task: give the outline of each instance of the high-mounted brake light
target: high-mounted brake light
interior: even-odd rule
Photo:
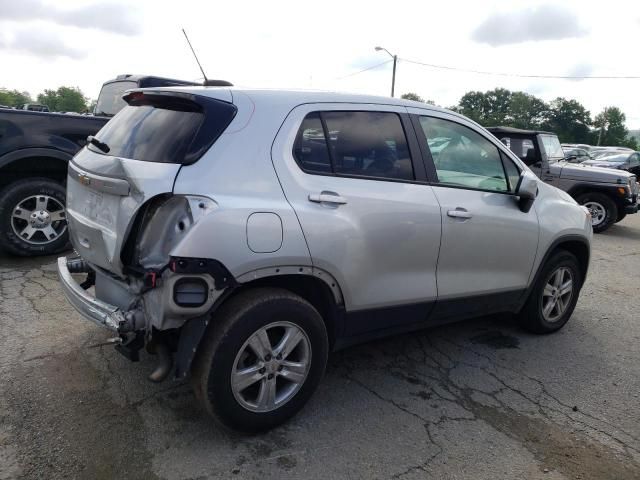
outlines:
[[[131,104],[133,102],[142,100],[144,97],[144,93],[142,92],[132,92],[126,95],[125,95],[124,99],[127,103]]]

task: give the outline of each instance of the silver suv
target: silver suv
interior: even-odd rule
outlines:
[[[247,431],[264,430],[284,422],[303,406],[321,380],[330,351],[373,338],[497,312],[512,312],[531,332],[548,333],[560,329],[571,316],[587,272],[592,234],[590,213],[563,192],[539,180],[509,149],[483,128],[459,115],[421,103],[387,98],[326,93],[185,87],[130,91],[124,97],[128,105],[108,123],[70,163],[68,175],[68,221],[71,239],[78,256],[58,259],[58,271],[67,298],[83,316],[116,332],[119,351],[135,361],[142,347],[159,358],[151,379],[158,382],[172,373],[179,379],[190,373],[196,396],[213,417],[232,428]]]

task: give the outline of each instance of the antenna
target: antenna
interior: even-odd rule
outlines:
[[[208,81],[208,79],[199,61],[195,51],[193,48],[191,43],[184,28],[182,28],[183,33],[185,37],[199,67],[201,71],[204,78],[204,84],[206,85]]]

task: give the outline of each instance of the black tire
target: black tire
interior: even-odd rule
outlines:
[[[62,234],[49,242],[40,232],[33,238],[37,243],[30,243],[18,235],[13,227],[13,213],[24,199],[41,195],[53,198],[53,204],[57,202],[64,207],[66,198],[65,188],[60,184],[50,179],[44,178],[29,178],[12,183],[0,192],[0,248],[14,255],[23,256],[50,255],[64,250],[69,247],[68,233],[66,227],[66,220],[59,220],[55,224]]]
[[[616,220],[615,223],[617,223],[623,220],[627,215],[627,213],[623,212],[619,212]]]
[[[546,334],[554,332],[562,328],[570,318],[576,305],[583,282],[582,272],[577,259],[573,254],[565,250],[558,250],[545,263],[525,305],[519,314],[519,319],[522,326],[531,332],[539,334]],[[545,287],[552,277],[561,267],[570,270],[573,284],[572,294],[563,312],[558,318],[551,322],[546,320],[543,311],[543,294]]]
[[[216,312],[200,345],[192,369],[192,384],[196,398],[210,415],[223,426],[247,433],[264,431],[280,425],[298,412],[312,395],[324,374],[328,353],[328,339],[325,325],[318,311],[304,299],[286,290],[271,288],[261,288],[242,292],[228,301]],[[237,399],[230,384],[237,357],[251,336],[264,327],[280,321],[289,322],[304,332],[310,346],[310,364],[307,375],[299,388],[287,402],[271,411],[257,412],[247,409]]]
[[[604,194],[596,192],[590,192],[579,195],[576,200],[579,204],[584,205],[593,202],[602,206],[605,211],[604,219],[598,224],[593,224],[593,229],[594,233],[600,233],[605,231],[613,225],[617,221],[618,215],[618,209],[616,204],[611,198]]]

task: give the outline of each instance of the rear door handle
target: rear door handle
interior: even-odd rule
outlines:
[[[341,196],[334,192],[324,191],[318,194],[310,194],[308,197],[309,201],[316,203],[325,203],[339,205],[346,204],[347,200]]]
[[[454,210],[450,210],[446,213],[449,217],[465,219],[471,219],[473,215],[465,209],[459,207]]]

